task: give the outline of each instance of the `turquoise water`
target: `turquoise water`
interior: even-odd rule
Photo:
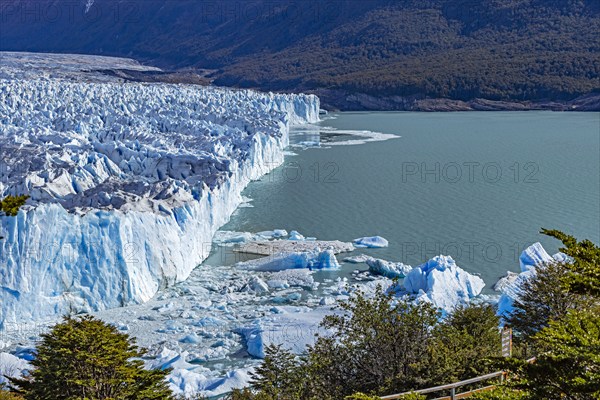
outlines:
[[[297,155],[286,157],[286,164],[248,187],[244,194],[253,199],[253,208],[240,208],[223,230],[254,232],[282,228],[326,240],[350,241],[360,236],[379,235],[389,239],[389,248],[358,251],[380,258],[416,265],[438,254],[449,254],[467,271],[480,274],[489,287],[508,270],[519,271],[518,256],[524,247],[538,240],[552,253],[558,250],[559,242],[538,233],[541,227],[559,229],[578,237],[600,242],[600,113],[506,112],[472,112],[468,113],[338,113],[321,123],[321,148],[292,149]],[[328,142],[344,141],[351,137],[345,134],[345,130],[366,130],[399,135],[396,139],[355,145],[328,146]],[[314,140],[320,129],[316,127],[292,137],[295,142]],[[210,265],[231,262],[231,258],[217,252],[206,262]],[[344,263],[342,272],[332,274],[348,274],[358,266]]]

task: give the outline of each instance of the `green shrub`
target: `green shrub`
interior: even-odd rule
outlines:
[[[142,361],[138,359],[144,354],[126,334],[119,333],[116,328],[90,316],[85,316],[80,318],[65,317],[62,323],[55,325],[50,332],[43,334],[37,348],[37,357],[30,363],[34,368],[31,372],[29,379],[12,379],[12,383],[19,388],[19,392],[28,400],[116,399],[123,400],[171,400],[172,395],[166,384],[165,377],[168,371],[156,370],[144,370]]]
[[[380,400],[380,397],[367,395],[359,392],[349,396],[345,397],[345,400]]]
[[[5,215],[10,216],[16,216],[19,210],[26,202],[29,196],[25,195],[17,196],[13,196],[9,195],[3,199],[0,203],[0,211],[5,213]]]
[[[524,392],[504,386],[499,386],[491,390],[477,393],[470,398],[476,400],[523,400],[527,399],[527,398]]]

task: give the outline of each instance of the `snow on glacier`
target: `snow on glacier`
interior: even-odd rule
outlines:
[[[160,289],[186,279],[190,273],[209,253],[213,234],[225,223],[242,200],[241,191],[249,183],[282,163],[290,125],[318,121],[319,100],[314,96],[277,94],[186,85],[128,83],[75,71],[77,62],[71,59],[68,69],[61,66],[69,56],[47,56],[46,64],[57,63],[51,72],[26,65],[28,59],[41,56],[2,55],[0,81],[0,196],[11,194],[28,194],[32,197],[17,216],[0,218],[0,300],[0,330],[8,325],[52,318],[68,311],[86,312],[145,302]],[[111,61],[102,56],[103,65]]]

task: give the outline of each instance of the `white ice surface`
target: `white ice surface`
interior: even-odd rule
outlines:
[[[522,273],[516,274],[510,274],[506,277],[498,281],[496,285],[502,294],[498,302],[498,315],[502,316],[509,314],[513,311],[513,305],[514,301],[520,298],[522,285],[527,281],[535,277],[538,269],[554,262],[567,262],[571,259],[563,253],[557,253],[551,257],[539,242],[537,242],[525,249],[520,256],[519,260]]]
[[[313,309],[306,307],[300,307],[286,306],[284,307],[277,307],[277,313],[256,320],[248,326],[240,328],[236,331],[244,337],[247,348],[249,354],[259,358],[264,358],[264,354],[265,347],[271,344],[278,344],[282,345],[287,349],[297,354],[303,354],[306,350],[306,346],[314,344],[315,338],[315,334],[326,335],[327,331],[319,326],[323,317],[333,312],[331,308],[326,306]]]
[[[0,384],[10,384],[6,377],[17,378],[21,378],[23,371],[29,368],[29,364],[28,362],[9,353],[1,352],[0,355]]]
[[[519,260],[522,273],[523,272],[531,268],[545,263],[549,263],[555,261],[546,251],[540,243],[537,242],[525,249],[520,255]]]

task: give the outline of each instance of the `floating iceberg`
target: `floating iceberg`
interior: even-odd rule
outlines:
[[[504,292],[507,288],[511,287],[518,278],[519,274],[514,272],[508,271],[507,270],[507,274],[496,282],[493,287],[493,290],[500,292]]]
[[[305,240],[305,237],[298,232],[294,230],[292,231],[291,231],[288,239],[291,240],[297,241],[301,241]]]
[[[249,386],[252,378],[250,374],[253,368],[243,368],[228,372],[223,376],[214,376],[210,372],[204,373],[198,372],[197,370],[175,369],[168,374],[167,379],[170,388],[174,394],[192,396],[198,395],[207,396],[218,396],[236,389],[240,389]]]
[[[329,249],[322,251],[292,252],[280,253],[270,256],[248,261],[238,263],[237,267],[259,271],[279,271],[289,269],[304,268],[313,269],[328,269],[340,267],[333,250]]]
[[[258,232],[257,235],[265,239],[270,239],[279,238],[283,237],[288,236],[288,232],[286,230],[282,229],[276,229],[274,230]]]
[[[403,285],[408,293],[417,294],[417,301],[427,301],[447,312],[449,312],[457,306],[463,304],[468,303],[470,299],[479,295],[485,285],[484,281],[479,277],[470,274],[458,267],[452,257],[439,255],[435,257],[427,262],[410,270],[404,279]]]
[[[213,243],[222,246],[232,246],[249,242],[253,240],[257,240],[256,236],[248,232],[221,231],[217,231],[213,238]]]
[[[369,267],[369,271],[374,274],[383,276],[392,279],[403,278],[412,270],[412,266],[401,263],[396,263],[380,259],[376,259],[371,257],[366,259],[366,263]]]
[[[385,238],[378,236],[371,237],[364,237],[356,239],[353,241],[356,247],[379,248],[388,247],[388,242]]]
[[[244,368],[226,373],[224,376],[220,376],[214,372],[202,366],[185,361],[188,355],[187,351],[180,353],[165,347],[157,356],[155,359],[147,362],[147,367],[155,369],[171,369],[166,378],[170,388],[174,394],[190,396],[200,394],[204,396],[216,396],[230,391],[236,388],[241,388],[247,386],[250,380],[249,372],[252,368]]]
[[[188,85],[126,83],[108,79],[86,79],[81,71],[73,76],[71,69],[53,79],[28,67],[28,55],[13,56],[3,54],[0,61],[0,197],[10,194],[28,194],[32,197],[17,216],[0,218],[0,292],[0,331],[8,325],[56,318],[69,311],[86,312],[146,302],[160,289],[186,279],[192,270],[208,256],[213,236],[243,200],[241,192],[247,184],[281,164],[291,125],[318,121],[319,100],[315,96],[274,94]],[[47,55],[49,62],[66,58]]]
[[[354,246],[350,243],[342,242],[336,240],[332,241],[304,240],[264,240],[264,238],[257,241],[253,241],[245,243],[239,247],[236,251],[247,254],[266,255],[273,255],[281,253],[304,252],[311,252],[320,251],[323,249],[330,249],[336,254],[343,252],[348,252],[354,250]]]
[[[343,261],[346,262],[356,264],[361,263],[365,263],[369,260],[373,258],[372,257],[364,254],[359,254],[361,255],[352,256],[344,258]]]
[[[307,288],[313,290],[317,288],[319,284],[315,282],[310,270],[308,269],[293,269],[289,270],[284,270],[271,274],[266,284],[271,288],[281,288],[286,289],[294,286]]]

